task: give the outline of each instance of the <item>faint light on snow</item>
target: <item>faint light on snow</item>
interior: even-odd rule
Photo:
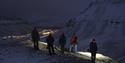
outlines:
[[[11,38],[11,36],[6,36],[9,38]]]
[[[16,36],[12,36],[12,38],[16,38]]]
[[[16,39],[20,39],[21,37],[20,36],[16,36]]]
[[[47,45],[47,43],[43,42],[38,42],[44,45]]]
[[[44,30],[41,32],[39,32],[43,34],[41,35],[45,35],[43,36],[48,35],[51,33],[53,34],[53,33],[57,31],[57,30],[46,29]]]
[[[7,37],[2,37],[3,40],[7,39]]]
[[[50,30],[46,30],[46,29],[42,31],[42,35],[48,35],[52,32]]]
[[[85,55],[89,57],[91,57],[91,53],[87,52],[77,52],[78,54]]]
[[[48,35],[52,32],[43,32],[43,35]]]
[[[96,59],[99,60],[110,59],[109,57],[102,55],[104,54],[97,53],[96,55]],[[89,52],[77,52],[78,54],[83,55],[89,57],[90,60],[91,58],[91,53]]]
[[[22,38],[23,38],[27,37],[24,35],[19,36]]]
[[[26,37],[30,37],[31,34],[26,34]]]

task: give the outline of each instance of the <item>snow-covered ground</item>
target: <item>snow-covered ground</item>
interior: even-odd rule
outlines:
[[[22,44],[17,41],[11,40],[0,40],[1,41],[0,44],[0,50],[1,48],[0,55],[0,59],[1,57],[0,63],[41,63],[42,60],[44,60],[48,59],[49,56],[46,56],[45,53],[41,53],[40,51],[36,51],[31,48],[27,47],[26,47]],[[49,63],[49,61],[44,61],[47,63]]]
[[[89,60],[84,60],[71,55],[66,54],[64,55],[57,55],[49,56],[49,55],[46,49],[42,49],[38,51],[33,49],[33,48],[28,46],[27,44],[23,43],[23,40],[22,42],[18,40],[8,39],[6,40],[0,40],[0,51],[1,49],[0,54],[0,63],[78,63],[76,62],[81,63],[85,63],[83,62],[87,63],[91,63],[90,62]]]
[[[22,40],[22,38],[20,39],[10,38],[12,39],[0,40],[1,41],[0,44],[0,50],[1,48],[0,55],[0,63],[9,63],[7,62],[16,63],[42,63],[40,62],[45,63],[84,63],[82,62],[87,63],[91,63],[91,61],[89,60],[91,60],[90,56],[91,56],[89,52],[80,52],[78,51],[77,53],[73,53],[65,52],[64,56],[63,54],[62,56],[57,49],[56,53],[58,54],[51,56],[49,56],[49,55],[46,48],[47,44],[44,42],[39,42],[39,44],[40,50],[38,51],[39,50],[34,50],[33,47],[32,41],[30,40]],[[110,58],[98,53],[97,56],[97,63],[116,63],[115,61]]]
[[[60,31],[64,31],[66,34],[67,39],[67,43],[66,45],[68,49],[69,47],[69,38],[71,37],[72,33],[76,33],[76,34],[78,37],[78,50],[81,51],[86,52],[89,47],[89,43],[93,37],[95,37],[98,45],[98,53],[100,53],[109,57],[119,62],[120,63],[125,63],[125,50],[124,52],[125,44],[125,38],[124,40],[125,34],[125,14],[123,13],[125,9],[125,3],[121,1],[124,1],[122,0],[99,0],[95,1],[92,1],[88,7],[78,16],[73,19],[73,25],[68,27],[69,26],[66,26],[54,35],[57,40],[60,32]],[[46,58],[47,58],[48,61],[49,62],[53,61],[53,59],[48,59],[49,58],[51,58],[44,52],[39,51],[37,52],[32,49],[33,48],[22,46],[22,43],[17,43],[22,41],[15,41],[8,39],[10,40],[0,40],[0,50],[1,48],[0,55],[0,63],[8,63],[9,60],[9,62],[22,63],[33,63],[40,62]],[[3,36],[10,35],[14,33],[15,33],[16,36],[17,31],[20,35],[20,33],[25,34],[30,33],[34,25],[28,24],[14,24],[11,22],[8,23],[10,24],[3,24],[3,22],[0,26],[0,35]],[[60,58],[58,58],[54,56],[55,57],[54,61]],[[56,41],[56,45],[58,45],[58,41]],[[50,25],[50,23],[47,24],[51,26],[53,26],[54,25]],[[67,61],[70,60],[69,58]],[[22,61],[22,62],[19,61],[23,60]],[[10,37],[12,36],[7,36]],[[66,57],[68,56],[63,56]],[[46,63],[46,59],[45,62]],[[40,23],[39,24],[40,26]],[[59,24],[58,25],[59,27]]]
[[[69,53],[62,55],[58,52],[55,52],[58,54],[50,56],[49,57],[48,50],[46,48],[46,43],[42,42],[41,41],[39,46],[40,48],[39,52],[38,50],[34,50],[32,46],[33,46],[32,41],[25,39],[19,38],[21,39],[10,38],[8,39],[0,39],[0,51],[1,49],[0,54],[0,63],[91,63],[90,59],[88,60],[84,58],[84,55],[83,58],[81,58],[77,56],[74,56],[77,54],[72,53],[74,54],[69,54]]]

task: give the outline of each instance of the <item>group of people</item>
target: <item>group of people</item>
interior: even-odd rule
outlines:
[[[46,39],[47,45],[48,51],[49,49],[49,54],[52,55],[50,54],[55,54],[54,48],[53,44],[54,46],[54,38],[50,32]],[[64,52],[66,48],[65,49],[66,41],[66,37],[63,31],[59,36],[59,40],[58,41],[61,51],[60,51],[63,55],[64,53]],[[73,36],[72,35],[70,42],[71,40],[70,50],[68,51],[73,52],[77,52],[77,37],[74,33]]]
[[[50,55],[55,54],[54,47],[54,40],[55,42],[54,38],[50,32],[49,34],[46,38],[47,46],[48,51]],[[95,38],[94,37],[90,43],[89,48],[89,50],[87,51],[91,52],[91,57],[92,63],[95,63],[97,48],[97,46]],[[38,41],[40,40],[40,37],[38,32],[36,28],[36,26],[33,30],[31,36],[32,34],[32,40],[34,44],[34,49],[40,50],[39,49],[39,45]],[[78,41],[77,43],[78,38],[75,33],[71,36],[70,41],[70,46],[69,51],[72,52],[77,52],[77,47]],[[63,53],[64,55],[65,47],[65,46],[67,42],[66,41],[66,37],[64,32],[62,32],[59,36],[59,40],[58,40],[60,47],[62,55]]]

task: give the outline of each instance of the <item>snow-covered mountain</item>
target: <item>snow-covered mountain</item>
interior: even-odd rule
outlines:
[[[65,31],[69,36],[70,37],[72,33],[76,33],[78,35],[79,39],[78,49],[84,51],[86,51],[88,49],[89,45],[89,43],[93,37],[95,37],[97,41],[99,49],[98,51],[103,54],[106,55],[107,55],[115,59],[120,62],[124,61],[125,63],[125,57],[123,56],[125,56],[124,52],[125,54],[124,47],[125,49],[124,43],[125,45],[124,41],[125,41],[124,39],[125,35],[125,12],[124,14],[125,8],[125,1],[123,0],[95,0],[97,1],[92,1],[85,10],[82,11],[80,15],[73,19],[72,18],[72,23],[74,23],[73,25],[65,27],[66,28],[62,31],[66,30]]]
[[[75,29],[79,30],[78,31],[77,33],[79,34],[79,32],[83,32],[84,35],[82,36],[86,36],[95,35],[93,36],[103,35],[103,34],[111,36],[111,35],[115,36],[114,35],[118,36],[119,35],[123,35],[125,34],[124,32],[123,34],[124,30],[125,25],[124,27],[125,21],[124,23],[125,17],[124,11],[125,9],[125,3],[115,3],[107,1],[99,1],[95,2],[91,2],[89,6],[87,7],[90,7],[86,10],[85,8],[84,13],[81,13],[81,15],[75,18],[75,21],[77,21],[76,25],[73,27],[77,27]],[[88,35],[85,33],[89,33]],[[80,25],[82,26],[79,26]]]
[[[87,8],[86,8],[82,11],[80,15],[72,19],[68,22],[66,23],[66,27],[60,31],[64,31],[65,32],[68,39],[67,42],[67,48],[69,45],[69,39],[73,33],[76,33],[78,37],[78,50],[83,51],[87,51],[87,50],[89,47],[89,43],[93,37],[95,37],[98,45],[98,52],[110,57],[121,63],[124,63],[125,61],[125,50],[124,52],[125,44],[124,46],[125,42],[123,41],[125,41],[124,36],[125,38],[125,12],[124,14],[125,8],[125,1],[123,0],[96,0],[91,1]],[[42,21],[41,22],[34,25],[34,23],[29,23],[25,21],[11,21],[1,20],[0,23],[0,34],[1,36],[7,34],[5,35],[10,35],[18,32],[23,34],[24,33],[28,33],[32,31],[33,26],[37,25],[41,25]],[[60,25],[58,22],[54,24],[60,26]],[[50,26],[51,23],[46,24],[49,26]],[[58,37],[59,36],[55,37],[58,38]],[[60,22],[63,23],[65,22]],[[57,33],[56,35],[58,35]],[[62,27],[62,24],[61,25]]]
[[[1,36],[12,35],[19,35],[28,33],[32,30],[33,26],[33,23],[29,23],[28,21],[22,20],[0,20],[0,34]]]

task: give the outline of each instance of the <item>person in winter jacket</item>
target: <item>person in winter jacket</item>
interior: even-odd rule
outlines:
[[[70,40],[71,44],[70,42],[71,46],[70,44],[70,51],[71,53],[73,47],[74,52],[77,52],[77,36],[74,34],[73,34]]]
[[[61,47],[61,52],[63,55],[64,51],[64,50],[66,42],[66,38],[64,32],[62,32],[62,33],[59,37],[59,44]]]
[[[46,40],[48,49],[50,55],[55,54],[54,47],[53,48],[54,40],[54,39],[51,33],[47,36]]]
[[[33,43],[34,45],[34,49],[39,49],[39,45],[38,41],[40,40],[40,37],[38,32],[35,26],[34,29],[33,29],[31,34]]]
[[[91,57],[92,63],[95,63],[96,56],[97,48],[96,39],[95,41],[94,37],[90,43],[90,47]]]

